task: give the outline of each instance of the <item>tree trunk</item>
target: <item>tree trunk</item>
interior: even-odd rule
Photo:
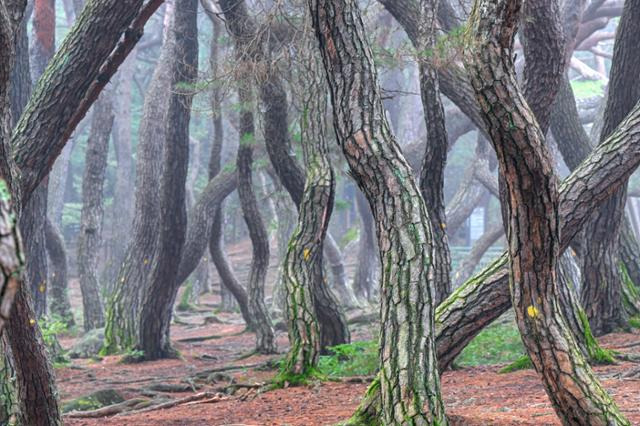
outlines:
[[[544,144],[544,136],[518,88],[512,58],[513,40],[517,26],[521,2],[480,0],[475,3],[471,27],[470,45],[465,56],[465,61],[495,149],[508,196],[505,200],[508,220],[506,228],[509,242],[511,295],[524,345],[542,379],[554,407],[564,424],[591,425],[629,424],[619,411],[616,405],[599,383],[577,345],[560,308],[559,289],[556,273],[556,263],[560,250],[558,212],[559,199],[550,155]]]
[[[359,9],[353,0],[330,1],[322,0],[309,0],[309,5],[331,92],[336,133],[351,172],[369,202],[376,223],[378,242],[382,264],[380,345],[381,379],[380,383],[381,407],[380,420],[385,424],[447,424],[440,392],[440,385],[436,362],[434,338],[434,302],[435,292],[430,277],[432,247],[430,223],[424,202],[414,182],[411,170],[390,131],[382,106],[371,50],[366,40]]]
[[[444,190],[444,173],[446,165],[448,146],[448,140],[444,116],[444,111],[440,97],[439,82],[434,62],[429,63],[429,57],[419,57],[418,62],[420,78],[420,88],[427,138],[426,148],[420,175],[420,189],[428,211],[433,233],[434,256],[433,261],[435,296],[434,305],[438,306],[451,292],[451,260],[446,229]],[[420,22],[417,48],[419,52],[435,52],[436,44],[436,30],[435,23],[439,0],[420,0],[419,4]]]
[[[209,248],[210,255],[220,278],[221,306],[223,310],[233,310],[238,304],[246,324],[250,327],[252,320],[249,314],[248,305],[248,297],[245,290],[238,281],[231,265],[226,256],[224,249],[224,235],[223,231],[224,213],[224,203],[221,203],[214,213],[210,231]],[[214,84],[210,94],[213,122],[213,136],[211,156],[209,162],[209,180],[213,178],[220,173],[222,160],[222,152],[224,141],[224,131],[222,109],[222,91],[218,84]],[[220,78],[220,60],[222,43],[221,39],[222,29],[221,22],[208,2],[202,1],[203,6],[212,24],[212,36],[210,42],[210,65],[212,78],[216,80]]]
[[[51,300],[49,305],[51,314],[58,315],[68,328],[75,326],[75,320],[71,308],[68,292],[67,257],[63,238],[59,231],[48,217],[45,225],[46,239],[46,248],[51,262],[50,287],[50,292]]]
[[[626,183],[609,200],[594,213],[585,231],[585,241],[583,253],[583,275],[582,300],[594,334],[599,335],[627,326],[627,316],[622,302],[623,284],[619,269],[620,252],[619,248],[620,240],[619,233],[624,213],[626,198]],[[625,3],[622,15],[616,33],[604,120],[599,139],[602,144],[640,99],[640,90],[635,83],[640,65],[640,58],[637,54],[637,47],[640,42],[640,34],[638,26],[640,22],[640,1],[630,1]]]
[[[163,172],[159,190],[161,198],[157,256],[154,259],[149,286],[144,293],[139,323],[140,339],[138,346],[144,353],[144,358],[150,360],[176,356],[177,352],[170,345],[170,325],[174,304],[180,284],[176,278],[182,254],[187,228],[186,201],[186,185],[189,157],[189,128],[191,109],[198,69],[198,41],[197,20],[198,0],[176,0],[173,30],[177,35],[174,50],[171,60],[176,64],[171,68],[170,89],[171,97],[169,101],[165,132],[166,138],[163,161]]]
[[[14,359],[18,392],[19,410],[19,423],[31,426],[58,426],[62,424],[58,403],[54,372],[48,358],[44,343],[27,292],[28,288],[23,288],[18,291],[11,316],[7,326],[7,334]]]
[[[83,325],[86,332],[104,326],[104,316],[98,276],[98,258],[102,241],[103,218],[104,214],[103,196],[109,144],[114,119],[113,106],[113,93],[109,90],[105,90],[95,105],[92,120],[91,129],[86,148],[82,187],[82,204],[80,231],[78,243],[78,271],[83,304]]]
[[[359,190],[356,196],[356,203],[361,222],[359,242],[357,267],[355,275],[353,287],[356,295],[359,299],[367,301],[371,303],[375,302],[379,296],[378,279],[380,272],[380,260],[378,256],[375,238],[375,226],[372,214],[366,198]]]
[[[166,90],[170,83],[170,71],[172,64],[173,46],[175,42],[172,27],[173,8],[169,2],[165,10],[164,29],[164,41],[158,62],[146,93],[139,133],[135,190],[135,210],[131,238],[106,312],[105,343],[104,353],[109,353],[132,348],[138,343],[138,317],[141,307],[142,293],[147,286],[156,252],[159,225],[160,195],[156,188],[161,179],[163,149],[165,142],[165,126],[170,92]]]
[[[264,132],[266,149],[272,165],[282,184],[286,188],[295,204],[299,207],[303,194],[305,177],[302,170],[296,160],[290,145],[287,99],[286,92],[278,69],[266,63],[267,67],[264,77],[259,80],[260,97],[264,110]],[[230,0],[221,0],[220,4],[229,24],[229,29],[234,37],[243,41],[244,46],[259,38],[254,21],[250,18],[244,1]],[[342,257],[337,246],[329,233],[325,240],[325,256],[330,264],[334,279],[333,284],[334,290],[340,293],[340,298],[346,306],[357,305],[357,301],[347,284]],[[333,298],[323,286],[323,293],[316,296],[318,303],[316,310],[323,313],[318,319],[329,318],[328,322],[321,322],[320,326],[335,330],[347,328],[346,318],[340,308],[321,303],[324,299],[328,304]],[[348,336],[335,335],[334,345],[348,342]],[[263,52],[254,52],[253,61],[263,60]],[[263,46],[253,46],[254,49],[267,49]]]
[[[327,142],[325,137],[326,127],[325,119],[327,107],[324,79],[318,57],[313,52],[304,54],[300,59],[304,64],[300,71],[304,75],[302,83],[304,94],[301,128],[302,144],[307,175],[302,199],[300,203],[298,223],[289,243],[283,266],[287,305],[286,310],[290,347],[281,375],[284,380],[303,382],[315,373],[320,353],[321,343],[320,331],[317,318],[314,287],[326,287],[323,270],[322,254],[323,241],[327,231],[335,194],[335,175],[329,159]],[[312,49],[312,43],[305,43],[305,48]],[[332,302],[337,307],[337,301]]]
[[[131,126],[133,78],[135,73],[136,57],[137,49],[134,49],[120,69],[117,88],[117,95],[114,112],[115,114],[112,135],[113,146],[117,165],[115,181],[113,207],[111,211],[111,220],[114,225],[110,243],[111,247],[109,260],[107,264],[107,269],[105,287],[105,293],[109,298],[113,290],[113,285],[117,279],[117,274],[124,257],[126,248],[126,242],[131,234],[131,229],[134,212],[134,196],[135,190],[133,186],[134,178],[132,156]]]

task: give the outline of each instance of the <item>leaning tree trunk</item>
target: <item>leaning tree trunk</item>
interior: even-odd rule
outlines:
[[[68,284],[67,257],[63,238],[60,232],[48,217],[45,225],[46,239],[46,248],[51,262],[50,287],[50,308],[51,314],[57,315],[69,328],[75,326],[75,320],[71,308],[68,292]]]
[[[549,398],[564,424],[592,425],[629,424],[619,411],[615,403],[601,386],[577,345],[560,307],[556,265],[560,250],[558,213],[559,199],[550,155],[544,144],[544,136],[517,85],[513,62],[513,40],[517,26],[521,2],[479,0],[474,4],[469,41],[465,58],[470,77],[498,158],[508,197],[504,201],[508,220],[506,228],[509,242],[511,295],[516,314],[516,319],[525,346],[534,366],[541,376]]]
[[[248,285],[249,301],[249,311],[253,321],[252,327],[256,333],[256,352],[261,353],[274,353],[276,350],[275,335],[264,300],[264,288],[269,259],[269,243],[266,229],[261,217],[257,201],[252,185],[252,175],[253,155],[255,140],[255,132],[252,107],[253,103],[250,86],[244,81],[239,89],[239,103],[245,106],[243,111],[241,111],[239,129],[240,138],[236,164],[238,175],[238,193],[244,217],[252,243],[252,259]]]
[[[186,200],[186,185],[189,159],[189,129],[191,109],[198,69],[198,41],[197,20],[198,0],[176,0],[174,23],[173,28],[177,35],[172,59],[176,64],[172,66],[170,82],[170,97],[166,123],[166,140],[163,158],[163,172],[159,190],[161,199],[157,255],[154,259],[148,288],[144,292],[139,322],[140,338],[137,347],[143,351],[145,359],[150,360],[176,356],[177,352],[170,345],[170,325],[174,304],[180,283],[176,280],[187,229]]]
[[[135,211],[132,229],[132,235],[107,308],[106,317],[104,354],[132,348],[138,341],[138,316],[141,309],[142,292],[146,288],[156,254],[159,223],[160,195],[156,188],[161,177],[162,167],[162,156],[165,139],[165,125],[170,93],[166,89],[170,81],[170,71],[172,64],[173,46],[175,42],[172,27],[173,8],[169,2],[165,10],[164,33],[164,41],[159,59],[145,97],[138,141],[135,193]]]
[[[371,303],[375,301],[379,295],[378,283],[378,279],[380,272],[380,261],[378,257],[375,236],[375,226],[372,214],[366,198],[359,190],[356,196],[356,204],[360,218],[360,231],[357,268],[355,274],[353,287],[356,295],[359,299],[367,301]]]
[[[432,229],[434,250],[433,261],[435,296],[435,306],[439,305],[451,292],[451,260],[446,228],[444,189],[444,175],[447,157],[448,141],[442,102],[440,96],[439,81],[435,66],[435,61],[431,61],[426,57],[419,57],[418,61],[420,80],[420,89],[426,127],[427,143],[420,175],[420,189],[428,211]],[[419,0],[420,23],[417,47],[418,52],[434,52],[436,47],[436,30],[435,23],[439,0]]]
[[[45,234],[45,226],[47,211],[48,179],[44,178],[35,190],[31,199],[25,206],[21,216],[20,225],[21,233],[25,239],[25,253],[28,282],[34,302],[34,306],[37,317],[44,315],[47,307],[47,280],[48,276]],[[31,76],[34,81],[38,81],[55,51],[55,0],[35,0],[33,14],[33,28],[34,36],[30,54]]]
[[[435,293],[430,277],[432,251],[430,222],[424,203],[412,177],[412,172],[390,130],[383,109],[371,50],[366,40],[359,8],[354,0],[309,0],[309,5],[331,92],[336,133],[353,176],[368,200],[376,223],[379,249],[382,262],[380,347],[381,379],[379,384],[381,412],[378,420],[386,424],[447,424],[440,392],[440,384],[435,355],[434,314],[434,301]],[[367,411],[360,409],[356,417]]]
[[[459,266],[453,274],[454,284],[454,288],[457,288],[469,279],[472,275],[476,267],[480,262],[483,256],[486,252],[498,239],[504,235],[504,229],[501,223],[500,224],[492,225],[477,241],[475,241],[467,257],[461,262]]]
[[[623,304],[623,280],[619,270],[620,249],[620,232],[626,199],[626,184],[593,214],[591,222],[587,226],[585,233],[586,240],[583,251],[583,273],[582,300],[594,334],[599,335],[627,326],[627,316]],[[640,99],[640,88],[635,84],[640,66],[640,57],[636,48],[640,42],[640,1],[626,1],[616,34],[604,120],[600,135],[600,143],[604,142],[613,131]]]
[[[83,304],[83,325],[86,332],[104,326],[104,316],[98,277],[98,258],[101,246],[104,210],[103,205],[103,196],[109,144],[114,120],[113,105],[113,95],[110,89],[102,92],[101,96],[94,108],[90,133],[86,148],[82,188],[82,204],[80,230],[78,244],[78,271]]]
[[[303,113],[301,125],[302,144],[307,175],[303,197],[300,204],[298,223],[289,243],[283,266],[283,276],[286,292],[286,310],[290,347],[282,372],[282,379],[290,381],[303,381],[315,373],[319,357],[321,340],[317,317],[314,286],[326,286],[324,281],[322,252],[323,242],[328,227],[335,196],[335,176],[329,160],[327,143],[325,135],[326,97],[325,87],[319,61],[313,52],[300,58],[306,65],[299,71],[304,73],[304,88]]]

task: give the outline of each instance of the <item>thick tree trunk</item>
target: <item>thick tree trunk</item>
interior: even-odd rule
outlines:
[[[49,218],[45,224],[46,240],[46,248],[51,262],[50,287],[50,310],[51,314],[58,315],[65,324],[69,327],[75,326],[75,322],[71,308],[68,292],[67,257],[62,235]]]
[[[91,0],[92,7],[84,8],[71,30],[52,59],[43,76],[39,81],[12,135],[13,157],[16,163],[11,184],[19,206],[29,198],[32,192],[48,173],[56,158],[60,153],[73,129],[67,128],[72,122],[77,109],[84,100],[86,93],[98,75],[104,62],[113,51],[125,30],[134,19],[142,6],[143,0]],[[99,42],[95,39],[99,34]]]
[[[375,226],[373,216],[366,198],[359,190],[356,196],[356,204],[360,218],[360,231],[357,266],[353,286],[355,294],[360,299],[372,303],[376,301],[379,296],[378,279],[380,272],[380,261],[375,239]]]
[[[173,11],[172,4],[168,3],[165,11],[164,32],[164,41],[159,59],[145,97],[142,119],[140,123],[136,173],[135,196],[135,213],[132,228],[132,235],[109,302],[106,314],[105,341],[104,353],[110,353],[134,347],[138,341],[138,317],[141,307],[142,293],[148,284],[153,262],[156,256],[160,209],[160,196],[157,186],[161,179],[163,149],[165,142],[165,126],[170,92],[166,90],[170,83],[174,38],[172,27],[173,21]]]
[[[619,268],[620,251],[619,247],[620,241],[619,237],[626,199],[626,183],[609,200],[595,212],[586,228],[583,255],[583,275],[582,300],[594,334],[599,335],[627,326],[627,316],[622,302],[623,282]],[[616,33],[604,120],[599,139],[602,144],[640,99],[640,90],[635,83],[640,65],[640,57],[637,53],[637,47],[640,42],[640,1],[629,1],[624,3],[624,8]]]
[[[430,221],[423,200],[413,180],[412,173],[391,133],[383,111],[371,50],[365,38],[363,25],[357,3],[350,0],[331,1],[321,0],[309,0],[309,5],[331,92],[336,133],[353,176],[369,201],[376,223],[379,249],[382,262],[380,352],[381,371],[380,390],[381,411],[380,420],[386,424],[447,424],[440,392],[440,385],[435,356],[434,313],[435,292],[430,277],[432,253]]]
[[[30,198],[24,207],[20,216],[19,222],[20,230],[25,242],[26,276],[26,284],[33,298],[34,306],[34,310],[38,319],[45,314],[47,306],[47,280],[48,276],[47,263],[47,257],[45,233],[45,227],[47,208],[47,196],[48,186],[45,179],[33,192]]]
[[[106,281],[104,286],[106,295],[110,296],[125,254],[126,242],[131,234],[131,229],[134,213],[134,196],[135,190],[133,186],[134,177],[131,135],[132,131],[131,126],[133,78],[135,73],[136,57],[137,49],[134,49],[120,69],[117,88],[117,96],[114,106],[115,115],[112,134],[113,147],[117,164],[114,191],[113,207],[110,213],[113,226],[110,244],[110,258],[106,266],[107,270],[105,276]]]
[[[35,313],[32,308],[27,288],[23,288],[18,291],[11,316],[7,326],[7,334],[14,359],[18,392],[19,410],[19,424],[38,426],[58,426],[62,424],[58,407],[57,393],[53,369],[50,363],[40,331],[35,319]]]
[[[560,249],[558,214],[559,199],[550,155],[544,144],[544,136],[517,85],[512,57],[513,40],[517,25],[521,2],[480,0],[475,3],[471,27],[472,34],[465,61],[495,149],[508,196],[505,200],[508,216],[507,233],[509,242],[511,295],[524,345],[542,379],[554,408],[565,424],[585,425],[629,424],[619,411],[616,405],[599,383],[577,345],[560,308],[559,289],[556,273],[556,264]]]
[[[314,373],[319,359],[321,338],[317,318],[314,287],[326,287],[323,270],[322,253],[323,241],[327,231],[335,196],[335,176],[329,160],[327,142],[325,137],[326,127],[325,119],[327,106],[324,80],[318,57],[312,52],[300,58],[306,65],[300,70],[304,75],[303,87],[304,93],[303,107],[304,111],[301,124],[302,142],[307,176],[303,197],[300,204],[298,223],[289,243],[283,266],[283,276],[287,297],[286,310],[290,347],[282,373],[283,380],[303,381]]]
[[[197,20],[198,0],[176,0],[173,30],[177,34],[172,59],[175,63],[171,68],[170,87],[171,97],[169,101],[165,130],[166,140],[163,158],[163,172],[159,191],[161,196],[158,247],[148,287],[144,293],[139,323],[140,335],[138,346],[144,353],[144,358],[150,360],[175,356],[176,352],[170,345],[170,325],[174,304],[180,284],[176,278],[181,258],[187,230],[186,199],[186,185],[189,157],[189,128],[191,109],[198,69],[198,39]]]
[[[104,326],[104,316],[98,276],[98,258],[102,242],[103,217],[104,215],[103,196],[109,144],[114,120],[113,105],[113,94],[110,89],[102,93],[94,108],[90,133],[86,148],[82,187],[82,204],[80,230],[78,244],[78,271],[83,304],[84,330],[87,332],[95,328],[100,328]]]

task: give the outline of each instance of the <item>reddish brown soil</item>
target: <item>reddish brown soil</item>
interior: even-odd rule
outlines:
[[[176,325],[172,328],[174,343],[184,356],[183,360],[166,360],[134,364],[121,364],[118,357],[107,357],[101,361],[75,360],[73,366],[57,370],[58,384],[62,400],[66,400],[104,388],[115,388],[127,398],[140,397],[144,389],[152,383],[181,383],[184,378],[203,370],[234,365],[255,365],[275,357],[259,356],[237,359],[250,352],[253,346],[253,334],[243,333],[241,324],[212,324],[205,326]],[[220,402],[178,406],[173,408],[132,415],[95,419],[64,419],[67,425],[227,425],[235,424],[252,425],[321,425],[334,424],[349,417],[366,388],[366,383],[321,383],[311,387],[290,388],[268,392],[242,400],[234,395]],[[442,386],[447,410],[455,425],[560,425],[534,371],[524,371],[508,374],[498,374],[499,366],[486,366],[447,372],[442,376]],[[597,367],[596,372],[633,424],[640,424],[640,381],[636,379],[619,379],[615,375],[638,368],[638,364],[625,362],[614,366]],[[274,371],[258,371],[248,368],[227,372],[239,382],[248,384],[263,383],[273,376]],[[638,346],[622,349],[626,351],[640,350],[640,336],[636,334],[614,334],[601,339],[607,347],[616,348],[634,343]],[[180,339],[217,334],[224,337],[196,343],[180,343]],[[202,324],[202,313],[186,318],[189,323]],[[222,320],[238,322],[237,315],[219,314]],[[278,339],[280,348],[286,348],[286,335],[280,332]],[[182,398],[192,393],[165,394],[171,398]],[[356,332],[356,338],[368,337],[366,331]],[[72,343],[69,339],[63,341],[64,346]],[[211,390],[222,385],[214,384]]]
[[[216,314],[224,322],[204,325],[204,315],[211,315],[217,297],[209,296],[201,300],[202,313],[179,314],[181,324],[172,325],[172,340],[183,356],[182,360],[166,360],[132,364],[121,364],[118,357],[107,357],[100,361],[74,360],[72,366],[57,370],[59,392],[63,401],[88,394],[99,389],[112,388],[122,393],[125,398],[141,397],[146,388],[154,383],[180,384],[186,378],[200,371],[231,366],[250,366],[281,357],[287,347],[286,333],[278,333],[279,356],[246,356],[254,346],[254,334],[243,332],[242,322],[238,314]],[[65,418],[65,425],[128,425],[326,425],[335,424],[348,418],[356,407],[367,385],[362,383],[329,383],[309,387],[287,388],[250,396],[244,400],[237,394],[219,402],[181,405],[168,409],[136,414],[94,419],[79,419]],[[498,375],[499,366],[485,366],[445,372],[441,379],[446,408],[454,425],[560,425],[537,375],[532,370]],[[640,368],[640,364],[625,362],[612,366],[597,367],[596,372],[609,392],[613,395],[632,424],[640,424],[640,373],[633,379],[622,379],[616,375]],[[640,352],[640,334],[612,334],[601,339],[604,345],[627,353]],[[238,382],[248,384],[264,383],[274,376],[275,371],[256,371],[253,367],[225,372]],[[352,331],[354,340],[370,339],[372,331],[365,326]],[[222,337],[194,343],[179,342],[186,338],[213,335]],[[72,285],[70,293],[75,307],[81,304],[76,285]],[[194,394],[190,391],[182,393],[160,393],[169,398],[181,398]],[[240,257],[249,252],[235,246],[230,255]],[[214,391],[226,383],[217,383],[197,391]],[[75,339],[62,339],[63,346],[69,347]]]

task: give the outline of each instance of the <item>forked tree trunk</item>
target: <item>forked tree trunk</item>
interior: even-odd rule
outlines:
[[[163,156],[163,171],[159,190],[161,198],[157,255],[154,259],[148,288],[144,292],[139,322],[140,337],[137,347],[143,351],[145,359],[150,360],[176,356],[177,352],[172,347],[170,341],[170,325],[174,304],[180,284],[177,279],[178,268],[180,263],[187,230],[186,199],[186,185],[189,157],[189,128],[191,109],[198,69],[198,39],[197,20],[198,0],[176,0],[173,30],[177,34],[172,59],[176,64],[172,66],[170,80],[170,97],[166,121],[166,141]]]
[[[299,206],[303,195],[304,183],[304,173],[292,154],[293,151],[290,144],[287,95],[278,68],[266,63],[265,75],[260,77],[259,86],[260,99],[264,109],[264,132],[266,149],[272,165],[282,184],[286,188],[294,203]],[[263,44],[257,41],[261,37],[256,30],[256,24],[248,14],[244,0],[220,0],[220,5],[226,17],[230,31],[235,38],[242,40],[244,45]],[[325,241],[325,256],[331,267],[333,278],[333,286],[345,306],[357,306],[357,301],[347,283],[342,256],[333,238],[328,234]],[[323,294],[318,294],[316,310],[323,313],[322,318],[328,318],[327,322],[321,319],[320,329],[326,326],[329,330],[347,330],[346,319],[340,307],[329,306],[330,296],[323,286]],[[330,344],[335,345],[348,342],[350,336],[335,334]],[[263,52],[257,52],[254,61],[263,59]],[[278,45],[278,40],[267,40],[273,44]],[[252,48],[267,49],[261,45]],[[333,332],[329,331],[323,334],[329,336]],[[323,299],[328,304],[322,303]]]
[[[131,238],[117,276],[106,312],[105,343],[104,354],[132,348],[138,341],[138,317],[141,307],[142,292],[146,288],[156,254],[160,206],[160,193],[155,189],[160,181],[162,169],[162,156],[165,139],[165,126],[170,92],[165,89],[170,83],[170,73],[175,42],[172,27],[173,8],[171,3],[166,4],[164,26],[164,41],[159,59],[145,97],[137,147],[137,159],[135,193],[135,210]]]
[[[594,334],[599,335],[627,326],[627,316],[623,304],[623,279],[619,270],[620,254],[620,233],[626,199],[626,183],[608,201],[593,214],[591,222],[586,226],[583,256],[583,275],[582,300]],[[600,143],[604,142],[634,106],[640,98],[640,89],[636,83],[640,61],[637,49],[640,38],[640,1],[626,1],[616,33],[604,120],[600,135]]]
[[[317,318],[314,286],[325,286],[323,270],[323,241],[326,234],[333,207],[335,192],[335,176],[329,160],[327,142],[325,136],[326,97],[324,79],[317,55],[313,52],[300,58],[304,64],[300,71],[304,76],[302,80],[304,90],[303,113],[301,124],[302,144],[307,175],[303,197],[300,204],[298,222],[290,241],[283,265],[283,276],[286,292],[286,310],[290,347],[282,373],[284,379],[295,381],[296,376],[304,378],[314,374],[319,357],[321,345],[320,331]]]
[[[102,240],[102,236],[104,209],[103,205],[105,176],[107,165],[109,143],[114,120],[113,105],[113,95],[110,90],[105,90],[101,95],[94,108],[90,133],[86,148],[82,187],[82,204],[80,231],[78,243],[78,271],[83,304],[83,325],[86,332],[104,326],[104,314],[98,275],[98,261]]]
[[[513,42],[521,5],[521,1],[499,1],[479,0],[474,5],[468,49],[465,56],[465,61],[495,149],[508,196],[504,201],[506,205],[512,289],[511,296],[523,342],[536,369],[541,376],[549,398],[564,424],[592,425],[629,424],[597,379],[578,347],[560,308],[559,289],[556,272],[556,264],[560,249],[558,214],[559,198],[550,155],[544,144],[544,136],[517,85],[512,57]]]
[[[412,172],[391,132],[384,113],[371,50],[366,40],[362,19],[356,2],[352,0],[308,0],[315,30],[320,46],[331,92],[336,133],[351,172],[369,202],[376,224],[379,249],[382,262],[380,348],[380,396],[381,412],[377,420],[387,424],[447,424],[440,392],[440,383],[435,355],[434,314],[434,301],[435,293],[430,276],[432,253],[430,221],[424,203],[412,176]],[[359,410],[356,421],[364,421]]]

